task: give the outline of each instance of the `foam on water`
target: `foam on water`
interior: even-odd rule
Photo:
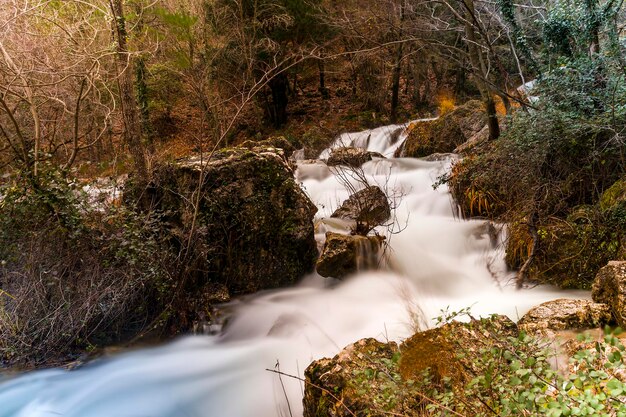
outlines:
[[[314,275],[307,277],[297,287],[265,292],[236,301],[230,307],[233,315],[221,335],[187,337],[165,346],[128,353],[69,372],[53,370],[25,374],[0,385],[0,417],[269,417],[301,415],[303,384],[296,379],[279,376],[265,369],[276,369],[301,378],[307,365],[314,359],[335,354],[346,345],[364,337],[375,337],[381,340],[400,340],[411,335],[418,325],[430,325],[443,308],[457,309],[473,305],[474,315],[502,313],[516,320],[532,306],[550,299],[565,297],[588,297],[584,292],[565,292],[545,287],[519,291],[509,282],[513,276],[505,268],[501,246],[502,233],[498,234],[483,221],[462,221],[455,217],[455,208],[444,185],[436,190],[431,186],[450,166],[451,160],[431,162],[413,159],[377,159],[363,165],[363,174],[370,184],[377,184],[395,197],[395,233],[388,236],[390,245],[389,262],[395,272],[376,272],[362,273],[340,283]],[[349,225],[338,219],[325,219],[350,195],[345,186],[347,180],[355,190],[364,185],[345,174],[342,181],[322,163],[303,163],[298,168],[297,179],[320,209],[317,215],[317,236],[322,239],[326,230],[345,231]],[[402,126],[391,126],[344,136],[334,144],[351,144],[392,156],[406,135]],[[387,228],[378,228],[381,234],[389,233]]]

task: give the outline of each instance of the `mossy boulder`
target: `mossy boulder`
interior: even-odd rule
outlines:
[[[528,271],[530,279],[535,282],[552,284],[563,288],[590,289],[598,271],[610,261],[624,259],[624,244],[626,233],[626,211],[622,213],[621,210],[601,210],[597,206],[580,206],[574,209],[566,219],[550,218],[537,226],[537,239],[534,257]],[[520,268],[528,259],[532,252],[533,240],[526,217],[510,223],[509,234],[506,246],[506,261],[508,266],[514,269]]]
[[[323,249],[316,266],[317,272],[322,276],[327,277],[331,277],[339,279],[344,278],[360,270],[374,269],[379,266],[381,246],[384,238],[380,236],[343,235],[337,233],[329,232],[326,235],[326,240]]]
[[[427,416],[426,407],[430,402],[427,396],[423,395],[425,373],[429,374],[430,381],[426,383],[454,390],[462,396],[464,384],[476,376],[484,374],[485,369],[479,369],[473,359],[492,347],[499,338],[517,337],[517,326],[505,316],[495,316],[489,319],[473,320],[469,323],[452,322],[441,327],[416,334],[398,347],[394,342],[385,343],[372,339],[364,339],[348,346],[332,359],[325,358],[312,363],[305,371],[304,417],[405,416]]]
[[[480,350],[490,345],[495,335],[502,338],[517,335],[517,326],[506,316],[495,315],[489,318],[477,320],[472,319],[469,323],[451,322],[441,327],[417,333],[401,345],[401,358],[399,364],[399,370],[404,380],[415,380],[421,377],[425,370],[429,370],[434,382],[441,382],[447,379],[451,381],[456,385],[469,381],[475,374],[471,360],[472,356],[479,354]],[[458,356],[460,352],[464,352],[465,359]]]
[[[602,194],[600,200],[599,204],[601,209],[606,210],[610,210],[626,202],[626,178],[623,178],[617,181]]]
[[[476,140],[478,134],[484,130],[487,120],[482,101],[472,100],[462,105],[434,120],[416,122],[408,127],[408,136],[404,144],[399,150],[397,156],[422,158],[434,153],[452,153],[456,148],[470,140]]]
[[[313,270],[318,253],[314,236],[313,218],[317,209],[300,188],[294,179],[293,172],[282,151],[273,147],[258,147],[251,149],[237,148],[220,151],[207,160],[197,157],[191,157],[158,167],[153,171],[151,184],[134,200],[139,200],[143,209],[161,212],[164,224],[172,235],[173,246],[178,249],[191,245],[186,266],[190,269],[189,287],[200,288],[210,282],[225,285],[232,295],[252,293],[259,290],[291,285],[305,274]]]

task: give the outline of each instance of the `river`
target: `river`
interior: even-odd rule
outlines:
[[[240,299],[225,307],[230,317],[220,334],[209,336],[188,336],[163,346],[124,353],[112,358],[96,361],[72,372],[57,369],[27,373],[0,384],[0,417],[273,417],[302,415],[303,383],[295,378],[281,377],[269,370],[275,369],[300,378],[311,360],[335,355],[343,346],[365,337],[400,341],[422,328],[432,325],[443,309],[456,310],[470,306],[475,316],[501,313],[517,321],[531,306],[556,298],[588,298],[586,292],[566,292],[547,287],[517,290],[503,260],[502,231],[484,221],[459,219],[445,184],[434,190],[433,185],[449,168],[455,157],[447,156],[434,161],[406,158],[376,159],[365,164],[361,175],[371,184],[377,184],[394,197],[394,226],[378,228],[378,233],[388,235],[387,271],[360,273],[342,282],[312,274],[295,287],[264,292]],[[326,230],[346,231],[346,224],[326,218],[350,195],[345,186],[346,179],[357,189],[364,185],[349,175],[339,175],[321,162],[300,161],[296,176],[318,208],[316,231],[321,244]],[[369,131],[342,135],[334,146],[352,144],[391,156],[404,138],[403,126],[388,126]]]

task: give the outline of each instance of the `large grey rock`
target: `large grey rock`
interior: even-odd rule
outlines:
[[[374,157],[379,158],[385,158],[380,153],[368,151],[363,149],[351,147],[341,147],[339,148],[333,149],[327,161],[327,166],[338,166],[342,165],[357,168],[361,167],[365,162],[371,161]]]
[[[326,233],[326,241],[324,247],[317,263],[317,272],[324,277],[331,277],[340,279],[352,274],[359,270],[374,269],[378,267],[379,259],[379,253],[383,238],[379,236],[344,235],[331,232]]]
[[[330,216],[334,218],[341,218],[355,221],[357,225],[356,233],[365,235],[372,229],[377,226],[385,223],[391,217],[391,208],[386,194],[377,186],[370,186],[353,194]]]
[[[608,305],[585,300],[558,299],[544,303],[531,309],[518,323],[519,328],[530,333],[543,333],[547,331],[552,331],[582,329],[590,329],[602,326],[611,322],[611,311]]]
[[[293,284],[305,274],[313,270],[318,253],[314,236],[313,218],[317,209],[296,183],[293,172],[282,151],[272,147],[259,147],[251,149],[235,148],[217,152],[208,161],[198,157],[192,157],[159,167],[154,171],[152,182],[140,199],[145,209],[159,210],[176,243],[182,245],[192,242],[192,250],[188,263],[192,278],[186,286],[191,291],[204,287],[208,282],[224,284],[232,295],[243,294]],[[196,232],[190,241],[189,232],[193,226]]]
[[[609,304],[614,317],[618,324],[623,327],[626,326],[626,261],[611,261],[597,273],[592,289],[592,297],[595,302]]]

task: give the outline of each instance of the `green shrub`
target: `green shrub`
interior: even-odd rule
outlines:
[[[519,267],[528,259],[532,228],[545,231],[544,238],[537,239],[537,250],[531,268],[530,278],[567,287],[588,287],[600,267],[620,253],[615,250],[626,231],[619,206],[607,211],[598,205],[603,194],[624,175],[624,143],[621,133],[626,126],[625,88],[620,69],[608,58],[598,57],[593,60],[582,58],[567,61],[539,81],[537,89],[540,98],[534,110],[517,112],[510,118],[508,128],[500,139],[482,146],[454,167],[449,182],[452,193],[465,216],[482,216],[526,226],[526,231],[513,228],[508,251],[509,266]],[[573,220],[579,207],[592,207],[585,216]]]
[[[154,218],[140,216],[124,208],[110,205],[96,210],[76,181],[64,177],[57,171],[49,167],[42,170],[36,179],[23,175],[16,176],[0,190],[0,289],[0,358],[4,361],[33,365],[71,358],[72,354],[100,345],[118,342],[132,336],[146,327],[159,311],[160,295],[167,287],[168,280],[167,265]]]
[[[569,360],[566,370],[558,371],[554,369],[554,362],[558,359],[550,343],[524,334],[502,340],[493,334],[493,344],[477,352],[460,352],[461,355],[470,355],[475,375],[461,390],[451,390],[441,386],[437,387],[430,383],[421,385],[432,402],[426,408],[435,415],[452,415],[456,413],[478,416],[552,416],[626,416],[626,386],[622,376],[626,368],[622,359],[626,349],[615,334],[607,330],[602,341],[592,341],[588,336],[579,338],[582,347]]]

